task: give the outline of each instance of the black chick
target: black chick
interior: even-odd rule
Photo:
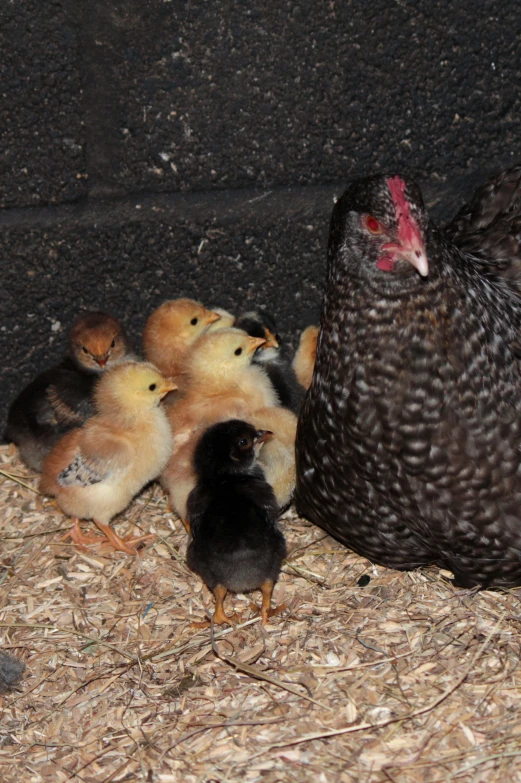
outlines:
[[[298,381],[289,356],[285,347],[281,345],[281,339],[278,333],[274,318],[269,313],[259,313],[252,311],[240,315],[235,319],[234,327],[247,332],[252,337],[264,337],[267,341],[255,354],[253,362],[264,368],[279,398],[281,406],[291,409],[295,414],[299,411],[305,394],[305,390]]]
[[[521,362],[519,349],[521,302],[501,277],[457,249],[429,220],[418,186],[397,177],[378,176],[355,182],[335,204],[331,221],[326,285],[314,377],[302,408],[297,433],[297,473],[296,504],[301,513],[358,552],[383,565],[406,569],[433,562],[453,571],[456,583],[464,586],[521,585]]]
[[[187,515],[192,537],[187,552],[188,567],[200,576],[214,594],[216,601],[214,623],[232,623],[224,612],[223,603],[227,591],[242,592],[260,588],[262,592],[261,616],[264,624],[270,615],[271,596],[287,551],[284,537],[277,524],[279,509],[274,493],[256,459],[263,442],[271,436],[270,432],[256,429],[248,423],[238,420],[230,420],[213,426],[204,433],[195,451],[194,465],[198,480],[187,501]]]
[[[127,341],[121,323],[112,316],[102,312],[89,312],[79,316],[72,326],[69,337],[69,355],[56,365],[37,376],[18,396],[11,405],[8,415],[5,436],[7,440],[17,445],[22,459],[30,469],[40,472],[45,458],[55,444],[65,432],[84,423],[93,413],[92,394],[94,386],[101,373],[129,357]]]
[[[505,278],[521,295],[521,165],[517,165],[491,178],[476,190],[470,202],[463,207],[447,227],[446,232],[452,241],[463,251],[474,256],[481,265],[484,271],[491,271]]]

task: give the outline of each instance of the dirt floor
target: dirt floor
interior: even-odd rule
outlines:
[[[282,520],[290,552],[273,597],[288,607],[264,628],[248,601],[260,597],[230,596],[226,605],[242,616],[235,628],[216,627],[212,644],[212,629],[196,627],[213,608],[212,597],[185,565],[186,534],[180,522],[170,514],[159,485],[149,486],[116,524],[118,532],[153,531],[158,538],[136,559],[95,545],[83,550],[62,539],[69,522],[52,503],[35,493],[36,483],[6,447],[1,447],[0,648],[23,660],[28,665],[18,690],[0,697],[0,780],[4,783],[144,781],[155,783],[296,782],[341,783],[436,781],[484,782],[521,780],[521,676],[519,662],[521,643],[521,594],[513,591],[472,593],[454,589],[439,569],[404,574],[373,566],[289,511]]]

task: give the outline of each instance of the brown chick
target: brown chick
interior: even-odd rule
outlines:
[[[154,364],[167,377],[174,379],[179,383],[185,359],[191,348],[198,339],[208,328],[212,324],[219,321],[220,315],[216,312],[208,310],[201,304],[193,300],[187,299],[167,300],[151,314],[145,326],[143,337],[143,348],[146,359]]]
[[[45,461],[40,486],[41,492],[55,497],[62,510],[76,521],[69,535],[77,543],[93,543],[93,539],[84,537],[79,527],[79,519],[92,519],[115,548],[132,555],[138,553],[132,545],[143,539],[122,540],[109,526],[110,520],[126,508],[134,496],[163,470],[170,456],[172,448],[172,437],[165,411],[159,403],[166,394],[176,388],[175,384],[166,380],[155,367],[147,363],[129,362],[118,366],[104,374],[97,385],[94,394],[98,414],[88,420],[84,426],[70,431],[55,446]]]
[[[297,377],[298,382],[306,389],[310,387],[313,374],[316,356],[319,327],[315,326],[309,326],[302,332],[299,343],[293,362],[293,368]]]
[[[249,422],[258,430],[272,431],[272,436],[264,445],[259,455],[258,461],[264,472],[266,480],[271,486],[274,492],[280,510],[287,507],[291,501],[295,487],[296,476],[295,445],[297,424],[298,418],[293,412],[286,408],[280,406],[263,408],[253,412],[249,418]]]
[[[132,359],[122,326],[116,318],[103,312],[88,312],[79,316],[74,323],[69,334],[69,355],[63,358],[61,362],[38,375],[15,399],[9,410],[5,437],[18,446],[21,458],[32,470],[41,471],[44,459],[58,440],[71,428],[81,426],[94,412],[92,397],[94,387],[101,373],[119,363]]]
[[[186,519],[186,500],[196,481],[193,465],[193,456],[198,439],[204,430],[213,424],[232,418],[248,419],[251,413],[260,408],[273,407],[278,404],[278,398],[268,377],[262,368],[251,363],[257,348],[264,344],[264,338],[252,338],[243,331],[231,328],[203,335],[195,346],[186,363],[187,384],[184,397],[168,409],[168,416],[174,435],[174,453],[161,477],[162,486],[169,492],[172,506],[181,519]]]

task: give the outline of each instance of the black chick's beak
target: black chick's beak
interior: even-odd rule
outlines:
[[[273,432],[268,430],[257,430],[255,438],[255,445],[258,445],[264,443],[273,437]]]

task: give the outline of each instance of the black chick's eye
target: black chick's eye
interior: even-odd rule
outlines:
[[[115,346],[115,338],[114,338],[111,343],[111,346],[109,347],[114,348]]]
[[[89,353],[88,349],[84,346],[81,346],[84,353],[87,354]]]
[[[155,391],[157,387],[158,386],[154,383],[153,383],[149,385],[149,390],[151,391]]]
[[[194,317],[195,318],[192,318],[190,322],[193,326],[197,325],[198,321],[198,318]]]
[[[236,349],[234,353],[235,353],[236,356],[238,356],[242,354],[242,348],[240,347]]]

